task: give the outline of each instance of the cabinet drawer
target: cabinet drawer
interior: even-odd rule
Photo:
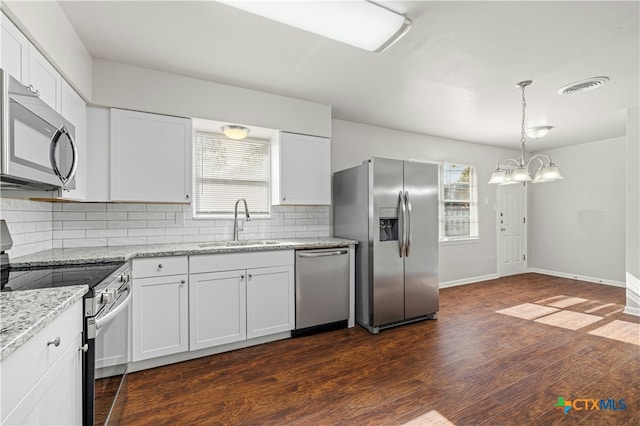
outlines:
[[[73,343],[77,344],[76,338],[81,334],[83,313],[82,300],[79,300],[51,323],[38,333],[2,362],[1,373],[1,410],[0,419],[4,419],[7,415],[46,373],[49,369],[66,351]],[[60,346],[47,345],[47,342],[52,341],[58,337],[60,338]]]
[[[289,265],[294,265],[294,250],[277,250],[271,251],[241,253],[213,254],[190,256],[189,265],[189,273],[195,273],[212,272],[242,269]]]
[[[133,278],[151,277],[186,274],[188,271],[188,260],[187,256],[174,256],[172,257],[157,257],[141,259],[134,259],[132,267]]]

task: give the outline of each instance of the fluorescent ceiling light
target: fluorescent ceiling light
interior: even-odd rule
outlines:
[[[381,52],[385,50],[407,33],[411,27],[412,21],[405,16],[365,0],[334,1],[336,0],[290,1],[257,0],[253,1],[233,0],[220,0],[219,2],[251,13],[341,42],[366,50],[374,52]]]

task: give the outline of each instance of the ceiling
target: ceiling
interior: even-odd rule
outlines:
[[[496,146],[518,147],[520,136],[521,92],[515,86],[520,80],[534,80],[527,90],[527,127],[550,125],[555,127],[545,138],[528,142],[528,150],[534,151],[626,135],[626,108],[640,103],[640,68],[639,2],[591,1],[504,1],[500,2],[430,1],[381,1],[385,6],[407,15],[414,22],[410,33],[384,53],[372,53],[290,27],[211,1],[61,1],[60,5],[93,57],[332,105],[334,118]],[[557,90],[566,84],[596,76],[608,76],[611,81],[596,90],[574,95],[557,95]]]

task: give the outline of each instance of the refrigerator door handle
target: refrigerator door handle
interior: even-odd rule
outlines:
[[[398,197],[398,216],[399,220],[398,227],[399,257],[402,258],[405,250],[405,217],[406,213],[404,200],[402,191],[400,191]]]
[[[409,192],[405,191],[405,199],[406,209],[405,207],[406,213],[406,236],[405,253],[405,257],[409,257],[410,250],[412,241],[411,222],[412,209]]]

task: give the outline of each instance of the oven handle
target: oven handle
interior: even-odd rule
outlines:
[[[95,327],[97,332],[101,327],[106,325],[112,321],[118,315],[129,305],[132,295],[130,285],[127,285],[125,289],[127,295],[124,300],[102,317],[95,319]]]

